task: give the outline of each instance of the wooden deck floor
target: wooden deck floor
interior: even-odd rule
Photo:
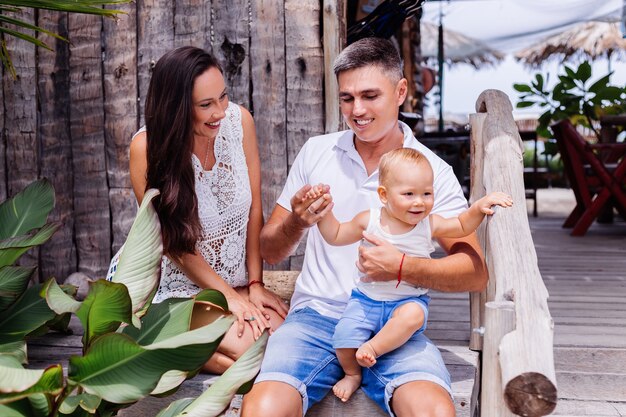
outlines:
[[[572,237],[567,230],[560,228],[565,216],[531,219],[530,223],[541,273],[550,294],[549,307],[555,323],[554,341],[559,401],[554,415],[565,416],[626,416],[626,223],[619,221],[611,225],[594,224],[584,237]]]

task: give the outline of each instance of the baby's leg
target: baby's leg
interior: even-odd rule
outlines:
[[[359,347],[356,353],[356,359],[359,364],[364,367],[372,367],[376,362],[376,357],[389,352],[401,346],[417,331],[423,326],[425,318],[424,309],[416,302],[408,302],[396,308],[388,321],[374,337]]]
[[[361,368],[357,362],[355,355],[356,349],[350,348],[337,348],[336,352],[339,362],[343,369],[345,374],[346,375],[333,386],[333,393],[345,403],[357,389],[360,386],[362,377]]]

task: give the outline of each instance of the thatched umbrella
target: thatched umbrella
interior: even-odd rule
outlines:
[[[565,61],[572,58],[577,59],[596,59],[600,57],[623,59],[626,55],[626,40],[622,36],[617,22],[606,22],[595,21],[578,24],[558,34],[551,36],[532,46],[526,48],[515,54],[517,60],[531,66],[538,66],[542,63],[551,59]]]
[[[504,58],[504,54],[488,46],[483,42],[453,30],[443,28],[443,59],[448,65],[462,63],[471,65],[478,69],[485,66],[494,65],[498,63]],[[439,27],[433,23],[422,21],[420,30],[421,34],[421,49],[423,58],[430,62],[436,62],[439,58],[438,54],[439,48]]]
[[[480,41],[455,31],[443,28],[442,22],[438,26],[429,22],[422,21],[420,29],[421,41],[421,49],[423,60],[431,64],[437,62],[438,71],[439,101],[439,131],[443,131],[443,96],[442,91],[444,62],[449,65],[462,63],[471,65],[478,69],[484,66],[494,65],[499,62],[504,58],[503,54]]]

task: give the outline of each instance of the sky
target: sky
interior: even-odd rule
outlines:
[[[537,72],[550,75],[552,86],[557,80],[557,74],[561,72],[557,62],[548,63],[538,69],[530,69],[516,62],[513,56],[515,52],[539,41],[543,38],[566,29],[573,24],[593,19],[604,20],[614,20],[620,16],[623,0],[455,0],[451,1],[426,1],[422,20],[438,24],[441,10],[444,27],[451,29],[480,40],[506,54],[505,60],[493,68],[475,69],[468,65],[458,64],[451,67],[446,66],[444,72],[444,112],[464,114],[473,113],[475,101],[480,93],[486,89],[493,88],[501,90],[508,95],[514,106],[518,96],[512,87],[514,83],[528,83]],[[611,62],[614,73],[611,79],[613,85],[626,85],[626,62]],[[608,62],[603,59],[593,63],[593,79],[599,78],[608,72]],[[434,116],[438,111],[435,105],[435,98],[432,90],[427,97],[429,104],[425,110],[427,115]],[[539,113],[538,109],[515,110],[515,113]]]

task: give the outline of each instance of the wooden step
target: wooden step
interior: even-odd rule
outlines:
[[[587,416],[591,417],[622,416],[626,415],[626,402],[604,401],[591,401],[569,400],[559,399],[556,410],[550,415],[564,417],[578,417]]]

